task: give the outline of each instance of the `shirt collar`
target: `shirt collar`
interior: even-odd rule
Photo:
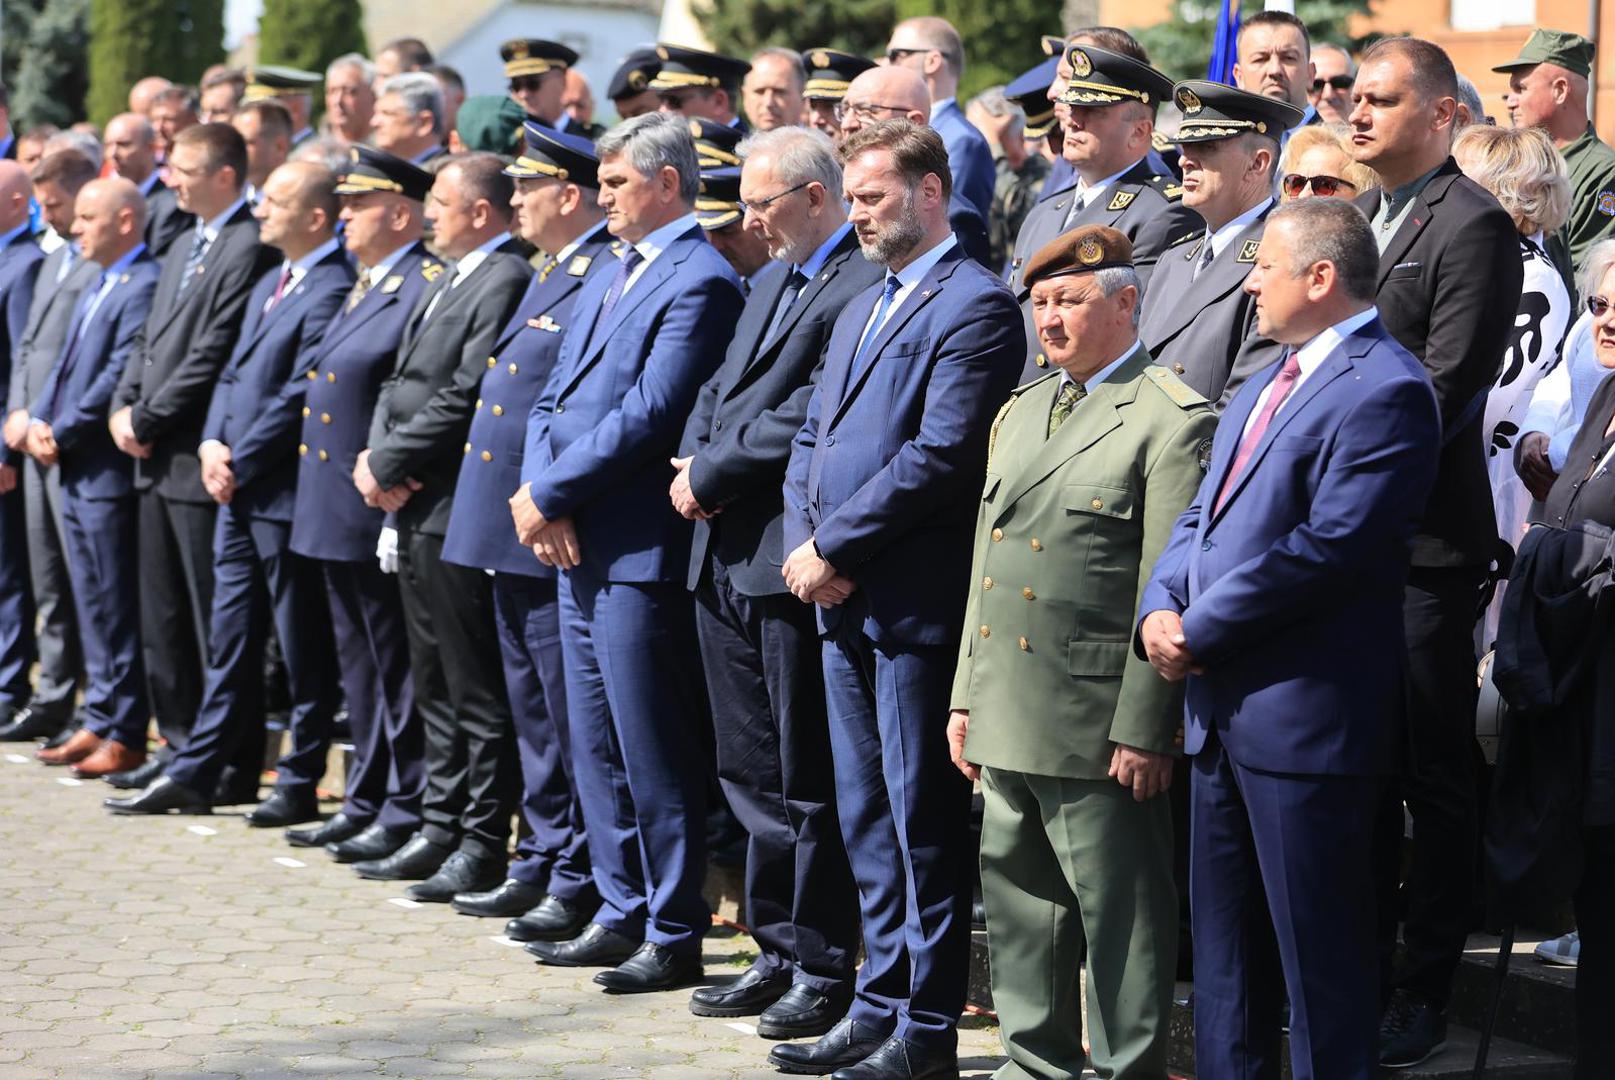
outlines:
[[[145,252],[147,246],[143,243],[137,243],[136,245],[103,271],[102,276],[103,284],[120,275],[137,259]]]
[[[1117,357],[1108,363],[1093,375],[1083,381],[1083,385],[1086,391],[1091,393],[1095,387],[1107,381],[1121,365],[1135,355],[1142,346],[1142,342],[1135,338],[1134,342]],[[1062,369],[1061,374],[1063,383],[1075,382],[1071,375]]]
[[[21,224],[3,234],[0,234],[0,249],[8,246],[22,234],[27,231],[29,224],[25,219]]]
[[[237,211],[241,209],[246,203],[246,198],[245,193],[215,218],[198,225],[208,243],[215,241],[223,227]]]
[[[455,281],[462,280],[471,273],[493,252],[509,240],[510,235],[507,231],[496,235],[456,262]]]
[[[1092,185],[1085,184],[1079,175],[1077,179],[1077,188],[1078,196],[1086,206],[1090,196],[1097,197],[1098,193],[1117,182],[1127,173],[1136,167],[1145,158],[1141,158],[1130,163],[1114,174]]]
[[[1396,216],[1419,195],[1439,171],[1446,165],[1444,160],[1440,165],[1406,184],[1387,192],[1385,196],[1385,210],[1388,217]]]
[[[633,244],[633,248],[640,254],[646,264],[652,262],[673,242],[689,230],[699,226],[692,211],[654,230],[639,241]]]
[[[295,261],[283,261],[283,269],[289,270],[293,278],[300,278],[337,248],[337,240],[333,237]]]
[[[1298,123],[1288,130],[1292,132],[1311,123],[1318,114],[1315,106],[1309,103],[1304,109],[1302,118]]]
[[[419,167],[442,152],[443,148],[439,145],[434,144],[408,160]]]
[[[833,252],[839,245],[852,227],[851,222],[847,221],[842,224],[798,269],[805,279],[811,281],[823,267]]]
[[[584,243],[596,238],[605,228],[605,223],[603,220],[586,230],[575,239],[564,246],[554,257],[555,265],[559,266],[568,260],[573,253]]]
[[[922,280],[925,276],[958,241],[951,230],[947,237],[912,261],[900,271],[888,273],[896,277],[899,283],[899,292],[904,295]]]
[[[950,96],[934,100],[931,104],[931,114],[933,119],[939,113],[950,107],[956,107],[956,97]]]
[[[1377,307],[1372,306],[1331,326],[1322,331],[1296,351],[1297,365],[1305,372],[1310,372],[1341,344],[1345,338],[1378,317]]]
[[[1251,224],[1273,204],[1273,199],[1268,197],[1217,229],[1210,237],[1214,258],[1226,249],[1227,242]]]
[[[369,269],[368,273],[372,287],[379,285],[406,252],[414,246],[415,241],[411,241],[398,248]]]

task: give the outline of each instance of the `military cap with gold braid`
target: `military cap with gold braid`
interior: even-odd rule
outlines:
[[[741,169],[737,167],[705,169],[700,173],[700,191],[695,202],[695,216],[701,227],[709,231],[723,228],[741,220],[744,214],[739,192],[741,175]]]
[[[247,70],[247,81],[242,100],[248,102],[271,99],[290,94],[309,94],[324,80],[320,73],[279,65],[254,65]]]
[[[525,146],[523,154],[503,170],[505,175],[518,179],[549,177],[595,189],[599,187],[597,173],[599,161],[592,142],[582,137],[559,132],[541,123],[527,121],[524,125]]]
[[[504,62],[504,75],[508,80],[531,75],[541,75],[553,70],[564,70],[577,63],[580,55],[574,50],[561,43],[542,39],[513,39],[503,43],[500,48],[500,55]]]
[[[1035,252],[1026,263],[1023,280],[1026,287],[1048,278],[1133,266],[1133,246],[1125,235],[1109,226],[1091,224],[1084,225],[1060,235]]]
[[[1213,141],[1250,133],[1266,135],[1278,141],[1286,130],[1302,122],[1303,112],[1287,102],[1251,93],[1222,84],[1203,80],[1184,80],[1174,87],[1173,100],[1184,116],[1173,141],[1180,144]]]
[[[658,43],[656,50],[662,68],[650,81],[649,87],[658,91],[673,91],[692,88],[715,88],[738,83],[751,68],[750,62],[719,54],[686,47]]]
[[[362,144],[355,144],[349,150],[349,165],[340,178],[335,190],[337,195],[360,195],[374,193],[392,193],[423,203],[434,182],[432,175],[410,162],[384,151]]]
[[[808,100],[839,101],[844,98],[851,81],[858,75],[876,65],[874,61],[858,55],[830,48],[812,48],[802,53],[809,71],[803,94]]]
[[[688,122],[689,131],[695,143],[699,166],[704,170],[739,166],[743,163],[737,152],[745,133],[736,128],[702,118],[691,118]]]
[[[661,62],[654,48],[640,48],[630,53],[617,68],[608,86],[607,96],[614,101],[639,94],[649,89],[651,81],[659,71]]]
[[[1060,100],[1063,104],[1088,106],[1113,104],[1125,101],[1137,101],[1152,107],[1157,106],[1170,96],[1173,85],[1172,80],[1152,67],[1130,57],[1088,44],[1074,44],[1066,48],[1065,59],[1073,74]]]
[[[1046,135],[1054,128],[1055,118],[1054,106],[1048,97],[1048,92],[1057,74],[1058,58],[1052,57],[1036,67],[1018,76],[1003,89],[1005,97],[1020,108],[1025,116],[1024,135],[1036,140]]]

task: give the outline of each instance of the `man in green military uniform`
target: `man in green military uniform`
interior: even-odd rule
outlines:
[[[1574,33],[1539,28],[1532,33],[1518,57],[1492,70],[1509,74],[1510,88],[1504,98],[1514,127],[1538,126],[1555,142],[1569,170],[1573,194],[1571,210],[1565,228],[1571,262],[1579,270],[1591,246],[1615,230],[1615,150],[1601,140],[1588,118],[1589,79],[1595,48],[1593,42]]]
[[[1105,1077],[1164,1078],[1178,927],[1168,788],[1182,719],[1182,694],[1131,653],[1131,627],[1138,598],[1176,519],[1193,498],[1209,456],[1215,416],[1205,399],[1153,360],[1136,338],[1138,282],[1131,243],[1115,228],[1086,224],[1051,241],[1029,258],[1025,272],[1041,347],[1059,370],[1016,391],[995,422],[976,538],[973,576],[948,732],[955,762],[968,776],[981,779],[985,802],[980,858],[994,996],[1009,1062],[995,1074],[1002,1080],[1076,1078],[1085,1064],[1077,987],[1083,940],[1087,941],[1088,1032],[1093,1066]]]

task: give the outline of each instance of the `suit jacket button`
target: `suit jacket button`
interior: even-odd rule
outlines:
[[[306,456],[310,450],[307,444],[299,444],[298,451],[301,456]]]
[[[714,422],[713,428],[714,432],[722,431],[723,424],[721,420],[719,420]]]
[[[832,433],[832,435],[827,436],[826,441],[826,446],[835,446],[835,437]]]
[[[328,456],[327,451],[322,449],[318,453],[319,460],[323,462],[328,460]]]
[[[984,590],[990,590],[994,584],[993,580],[990,576],[984,578],[982,586]]]
[[[491,461],[493,456],[490,451],[485,450],[480,453],[481,459],[485,462]]]
[[[330,424],[332,420],[331,415],[327,412],[322,412],[320,417],[322,424]]]
[[[497,417],[503,415],[504,411],[502,406],[496,404],[492,408],[493,415]]]
[[[307,378],[311,381],[317,380],[317,372],[310,370],[307,374]]]
[[[302,416],[306,418],[311,415],[311,409],[306,406],[302,410]]]
[[[1212,545],[1210,541],[1208,540],[1202,542],[1202,550],[1207,551],[1211,550]]]
[[[463,447],[463,454],[469,454],[472,448],[472,444],[470,442],[466,442]]]
[[[1018,645],[1021,651],[1030,651],[1030,645],[1028,640],[1024,635],[1018,638]]]
[[[508,364],[508,373],[515,376],[518,372],[518,365],[514,362]]]
[[[336,376],[334,372],[328,372],[326,376],[328,383],[336,383]]]
[[[1031,550],[1035,552],[1041,551],[1044,548],[1039,539],[1034,537],[1030,541]]]
[[[990,637],[990,628],[986,625],[980,627],[980,635],[983,639]]]
[[[1022,594],[1025,599],[1029,601],[1035,599],[1035,595],[1033,591],[1030,587],[1023,587]]]
[[[565,409],[564,404],[557,403],[554,410],[556,414],[564,413]]]
[[[1173,367],[1173,371],[1179,375],[1185,374],[1186,369],[1182,363],[1174,363]]]
[[[991,535],[993,542],[1002,542],[1004,535],[1002,528],[993,528]]]

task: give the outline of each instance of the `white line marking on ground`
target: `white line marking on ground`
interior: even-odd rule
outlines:
[[[62,777],[57,779],[57,783],[63,786],[82,786],[83,782],[77,778],[67,777]]]
[[[273,859],[276,864],[289,868],[304,868],[307,864],[299,860],[290,857],[280,856]]]
[[[392,897],[387,900],[387,902],[396,906],[407,909],[415,909],[424,905],[414,900],[404,897]]]
[[[754,1025],[741,1022],[730,1022],[723,1025],[742,1034],[753,1036],[757,1035],[757,1029]]]
[[[27,764],[30,760],[24,755],[14,754],[6,754],[5,758],[8,762],[16,764]]]
[[[511,948],[522,948],[524,943],[512,939],[503,935],[491,935],[488,940],[496,944]]]
[[[188,826],[186,831],[199,836],[210,836],[217,835],[217,830],[211,828],[206,826],[197,824]]]

